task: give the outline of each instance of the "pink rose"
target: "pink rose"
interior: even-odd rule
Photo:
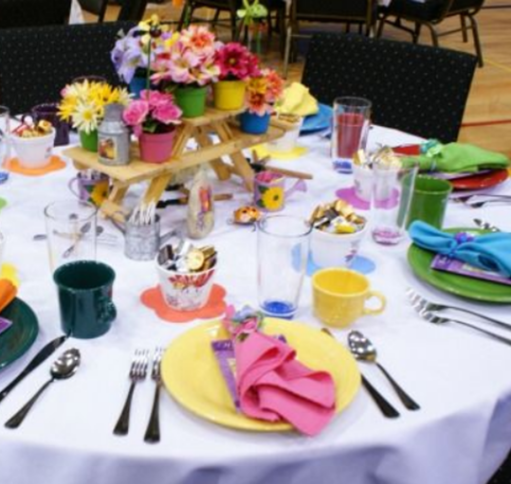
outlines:
[[[123,115],[123,119],[125,123],[131,126],[135,126],[140,125],[145,121],[149,111],[149,106],[147,102],[143,100],[136,100],[131,102],[129,106],[125,109]]]
[[[152,113],[153,118],[165,124],[169,124],[178,121],[181,116],[182,112],[180,109],[171,102],[167,101],[167,103],[156,106],[153,110]]]

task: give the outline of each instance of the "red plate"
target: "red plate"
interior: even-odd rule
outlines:
[[[509,177],[509,173],[505,168],[500,170],[495,170],[485,173],[472,175],[452,180],[450,180],[454,190],[476,190],[489,188],[504,182]]]

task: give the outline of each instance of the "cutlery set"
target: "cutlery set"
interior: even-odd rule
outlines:
[[[146,349],[136,349],[129,372],[129,378],[131,382],[126,400],[118,420],[112,432],[116,435],[123,436],[128,434],[132,400],[136,385],[139,382],[145,380],[148,372],[150,351]],[[152,409],[146,432],[144,437],[144,441],[150,443],[156,443],[160,441],[159,410],[159,399],[161,384],[161,361],[164,349],[158,346],[153,353],[152,361],[151,378],[155,383],[155,391],[153,401]]]
[[[511,345],[511,340],[505,337],[487,330],[474,324],[455,319],[438,316],[435,312],[440,312],[447,309],[463,312],[477,317],[501,328],[511,331],[511,325],[499,320],[477,312],[461,307],[435,303],[427,300],[411,288],[408,288],[407,294],[412,306],[417,312],[421,318],[431,323],[439,325],[453,323],[467,327],[484,334],[503,343]]]
[[[357,360],[374,363],[379,368],[390,383],[401,401],[407,409],[412,411],[419,410],[420,406],[407,394],[376,359],[377,353],[376,349],[369,339],[361,333],[357,331],[351,331],[348,335],[348,345],[351,352]],[[388,402],[374,386],[369,381],[361,372],[362,384],[385,417],[390,418],[396,418],[401,415],[396,408]],[[326,327],[320,330],[333,338],[336,338]]]

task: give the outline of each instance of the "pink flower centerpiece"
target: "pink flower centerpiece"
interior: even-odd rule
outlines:
[[[164,89],[175,93],[177,103],[183,111],[184,117],[194,117],[202,115],[205,109],[206,93],[206,86],[217,80],[220,73],[220,69],[216,61],[215,55],[216,51],[215,36],[206,27],[193,25],[181,32],[175,41],[164,52],[157,54],[153,67],[156,72],[151,78],[153,82]]]
[[[134,132],[139,138],[141,154],[141,158],[145,161],[156,163],[160,163],[166,161],[170,158],[173,146],[173,141],[175,133],[175,126],[180,123],[182,112],[178,106],[174,103],[174,98],[172,94],[149,90],[142,90],[139,100],[132,101],[123,113],[123,119],[126,124],[132,127]]]
[[[214,104],[217,109],[228,110],[233,110],[240,109],[243,105],[245,96],[246,82],[249,78],[260,75],[257,56],[253,54],[245,47],[238,43],[231,42],[226,44],[220,44],[216,53],[216,61],[220,70],[219,82],[214,85]]]

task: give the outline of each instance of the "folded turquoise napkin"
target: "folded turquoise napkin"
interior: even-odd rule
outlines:
[[[502,232],[485,234],[475,236],[462,232],[454,234],[441,231],[426,223],[419,221],[415,221],[410,225],[409,233],[415,245],[427,250],[461,260],[475,267],[495,272],[507,277],[511,277],[511,234]]]

